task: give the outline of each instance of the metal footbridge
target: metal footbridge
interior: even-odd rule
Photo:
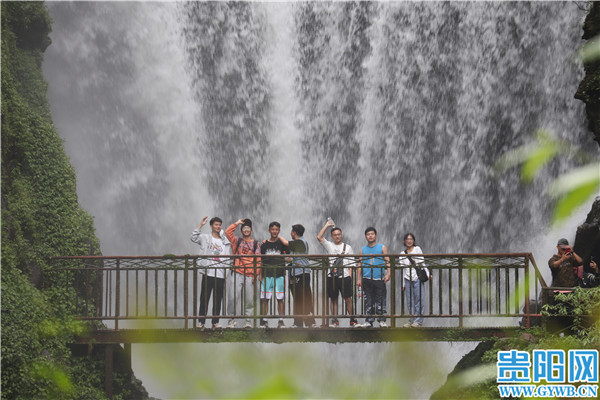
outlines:
[[[361,323],[369,315],[364,299],[353,284],[350,293],[342,293],[339,299],[338,315],[332,315],[330,301],[326,291],[326,283],[332,257],[328,255],[288,256],[280,262],[290,265],[296,257],[308,257],[309,262],[312,311],[310,315],[294,315],[292,287],[286,272],[284,315],[278,315],[275,298],[271,300],[263,315],[259,306],[255,306],[251,315],[242,315],[241,310],[247,309],[244,298],[240,293],[228,293],[229,285],[223,284],[223,300],[218,314],[214,312],[213,297],[205,297],[207,315],[198,315],[202,291],[202,275],[222,270],[226,283],[243,278],[232,270],[236,257],[252,258],[252,269],[257,273],[264,258],[281,256],[219,256],[218,261],[210,256],[175,255],[153,256],[98,256],[54,257],[51,261],[53,268],[43,275],[46,288],[58,288],[63,304],[69,304],[75,317],[88,323],[85,331],[75,336],[75,346],[103,346],[105,356],[105,391],[111,397],[115,346],[123,345],[130,364],[132,344],[136,343],[301,342],[327,342],[332,343],[363,342],[434,341],[480,341],[488,338],[514,336],[541,318],[538,300],[541,292],[549,290],[530,252],[500,254],[420,254],[432,278],[422,286],[424,303],[423,327],[404,327],[411,316],[410,298],[402,288],[403,275],[408,267],[403,261],[407,255],[389,254],[391,272],[383,314],[376,317],[386,318],[387,327],[351,327],[349,311],[343,298],[350,298],[353,313]],[[276,328],[280,317],[288,327],[299,317],[314,317],[316,328]],[[231,317],[237,322],[237,328],[211,329],[211,319],[218,317],[224,328]],[[344,255],[354,277],[361,255]],[[250,297],[255,305],[259,305],[259,285],[255,285]],[[200,317],[206,318],[206,328],[198,329],[197,322]],[[268,321],[269,328],[260,327],[261,318]],[[334,318],[339,319],[339,326],[329,327]]]
[[[402,326],[411,318],[409,287],[402,291],[402,275],[408,267],[401,262],[407,256],[399,254],[389,255],[392,273],[387,288],[386,306],[384,312],[388,328],[353,328],[349,324],[350,316],[342,298],[350,297],[355,316],[362,322],[368,316],[364,298],[360,296],[354,284],[350,293],[341,293],[339,301],[339,315],[332,315],[325,285],[331,256],[310,254],[308,267],[311,271],[312,313],[319,328],[275,329],[281,316],[289,327],[294,317],[293,298],[286,273],[285,315],[278,316],[275,298],[269,302],[268,311],[263,315],[259,306],[253,307],[253,314],[244,316],[239,311],[245,309],[243,296],[229,293],[229,285],[225,284],[220,315],[213,315],[213,296],[207,298],[206,329],[196,329],[201,292],[202,274],[222,269],[226,281],[241,279],[241,275],[232,271],[233,259],[246,256],[221,256],[218,261],[209,256],[102,256],[56,257],[52,259],[54,268],[44,276],[46,286],[60,285],[73,306],[76,317],[89,322],[89,331],[77,337],[78,343],[237,342],[241,341],[284,342],[307,341],[343,342],[435,340],[448,341],[473,340],[511,335],[521,327],[529,327],[533,318],[541,318],[536,302],[532,303],[547,286],[538,269],[531,253],[508,253],[504,254],[426,254],[422,257],[433,278],[423,285],[424,308],[423,327],[406,329]],[[220,325],[225,327],[229,318],[236,318],[238,329],[210,329],[213,317],[220,317]],[[352,270],[358,268],[359,255],[345,255]],[[252,268],[259,271],[262,258],[282,256],[253,256]],[[259,285],[254,285],[254,304],[259,305]],[[328,328],[335,317],[340,321],[339,327]],[[260,321],[265,318],[271,328],[260,328]],[[245,318],[250,320],[252,328],[243,328]],[[286,258],[286,263],[293,262],[295,257],[307,257],[291,255]],[[226,300],[234,295],[233,307]]]

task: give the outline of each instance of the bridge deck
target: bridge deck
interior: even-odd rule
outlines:
[[[207,343],[240,342],[288,343],[299,342],[351,343],[364,342],[393,342],[416,341],[479,341],[489,338],[498,338],[516,336],[521,332],[518,327],[502,328],[493,327],[481,328],[423,327],[421,328],[327,328],[262,329],[258,328],[246,329],[224,329],[216,330],[208,329],[204,330],[194,329],[143,329],[97,330],[76,338],[77,343],[83,344],[154,343]]]

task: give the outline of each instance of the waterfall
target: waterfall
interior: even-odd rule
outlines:
[[[364,244],[364,228],[373,224],[392,253],[402,250],[401,236],[412,231],[425,252],[479,252],[532,251],[525,246],[545,236],[552,204],[543,193],[552,177],[576,164],[566,157],[552,162],[531,186],[520,185],[517,171],[495,172],[492,165],[506,151],[527,142],[535,130],[542,127],[577,145],[587,146],[593,143],[586,129],[584,104],[572,98],[584,71],[573,59],[580,41],[583,12],[574,3],[335,2],[278,3],[214,2],[166,3],[142,2],[48,2],[53,21],[52,44],[45,53],[44,72],[54,121],[77,173],[80,204],[93,215],[104,255],[194,254],[197,250],[188,237],[204,216],[220,215],[226,225],[240,218],[252,218],[256,238],[266,238],[268,222],[278,220],[286,237],[293,223],[304,223],[313,252],[320,251],[314,237],[329,215],[344,229],[345,239],[357,249]]]
[[[255,235],[266,238],[270,220],[282,221],[284,234],[292,223],[304,223],[311,241],[327,216],[333,217],[355,247],[362,242],[365,226],[376,225],[381,240],[393,251],[401,250],[401,238],[406,231],[414,232],[423,248],[429,252],[524,251],[516,245],[540,231],[548,222],[550,203],[541,193],[551,176],[573,164],[567,159],[553,163],[533,186],[522,186],[514,169],[498,175],[491,167],[503,152],[525,142],[537,128],[545,128],[577,144],[588,143],[583,104],[572,98],[583,71],[572,60],[579,41],[581,12],[574,4],[452,3],[191,3],[183,4],[155,3],[49,3],[55,26],[44,66],[54,119],[76,169],[81,203],[94,215],[104,254],[153,254],[194,252],[186,237],[205,215],[220,215],[227,223],[246,216],[255,220]]]

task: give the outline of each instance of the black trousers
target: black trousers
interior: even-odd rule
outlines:
[[[313,312],[313,304],[312,293],[310,285],[311,277],[310,272],[292,277],[290,279],[289,287],[293,297],[293,301],[294,315],[308,315],[305,317],[294,317],[294,325],[300,327],[304,324],[308,327],[316,323],[313,316],[307,316]]]
[[[212,315],[216,316],[220,315],[221,307],[223,301],[224,287],[225,279],[204,275],[203,275],[201,283],[200,306],[198,316],[206,316],[206,311],[211,294],[214,289]],[[219,318],[212,317],[212,323],[215,324],[219,322]],[[204,325],[206,319],[201,317],[197,320]]]
[[[378,315],[377,320],[380,322],[387,320],[381,316],[387,312],[385,310],[387,293],[386,284],[383,280],[375,280],[364,278],[363,281],[363,292],[365,299],[365,304],[366,314],[369,316],[364,320],[371,323],[375,321],[374,315]]]

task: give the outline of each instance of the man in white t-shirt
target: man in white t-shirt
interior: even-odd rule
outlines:
[[[225,268],[230,269],[230,259],[218,256],[231,254],[231,245],[229,241],[222,230],[222,221],[219,217],[215,217],[210,220],[211,234],[204,234],[200,233],[203,226],[206,224],[208,218],[206,215],[199,226],[192,232],[191,241],[200,245],[200,254],[215,256],[208,259],[201,259],[200,264],[206,267],[198,270],[202,275],[199,313],[199,317],[197,327],[204,330],[205,319],[208,303],[212,293],[214,293],[212,299],[213,304],[212,315],[212,329],[220,329],[219,318],[216,316],[220,315],[223,298],[225,278]]]
[[[330,264],[331,267],[327,274],[326,283],[327,292],[331,305],[331,314],[335,316],[338,315],[338,299],[340,292],[345,303],[347,312],[351,315],[350,324],[351,328],[357,324],[353,311],[352,293],[353,269],[351,267],[354,262],[352,258],[331,257]],[[335,226],[332,220],[328,220],[317,236],[317,238],[328,254],[354,254],[351,246],[342,241],[343,236],[341,228]],[[328,227],[333,227],[330,233],[333,240],[333,243],[323,237]],[[337,317],[333,317],[329,326],[334,327],[340,326]]]

